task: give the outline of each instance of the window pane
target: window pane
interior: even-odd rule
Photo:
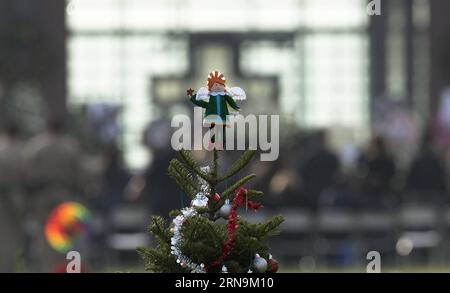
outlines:
[[[366,10],[367,0],[340,0],[336,1],[324,0],[279,0],[275,1],[253,0],[230,0],[219,2],[203,0],[70,0],[68,7],[68,23],[71,28],[77,30],[89,30],[132,29],[151,31],[177,30],[188,31],[238,31],[261,30],[292,30],[305,26],[309,28],[356,28],[366,25],[367,19]]]
[[[363,36],[348,34],[350,35],[314,35],[306,37],[305,42],[306,57],[305,62],[305,91],[306,95],[305,100],[307,123],[312,126],[349,126],[361,129],[367,127],[368,76],[367,41]]]

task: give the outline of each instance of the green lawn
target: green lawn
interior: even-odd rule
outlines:
[[[303,271],[298,268],[292,267],[281,267],[279,273],[366,273],[365,268],[358,267],[350,268],[318,268],[312,271]],[[382,273],[450,273],[450,267],[441,267],[437,266],[431,267],[424,267],[410,267],[394,268],[390,267],[386,268],[382,268]],[[115,269],[111,268],[101,272],[112,273],[144,273],[145,271],[141,268],[119,268]]]
[[[437,267],[408,267],[394,268],[390,267],[381,269],[381,273],[450,273],[450,267],[441,267],[435,266]],[[366,273],[365,268],[356,267],[358,268],[341,268],[343,269],[335,268],[318,268],[312,271],[304,272],[297,268],[281,268],[279,272],[282,273]]]

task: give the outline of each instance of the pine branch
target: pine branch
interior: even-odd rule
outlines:
[[[238,231],[240,236],[255,240],[259,243],[261,243],[265,241],[269,238],[273,236],[278,235],[280,231],[280,225],[284,222],[284,218],[281,216],[276,216],[271,218],[263,223],[251,224],[244,220],[242,218],[238,219],[239,230]]]
[[[192,174],[190,170],[182,163],[176,159],[173,159],[170,163],[169,167],[172,166],[175,168],[178,173],[180,173],[187,182],[189,184],[195,189],[199,189],[200,185],[199,184],[198,178]]]
[[[216,220],[220,218],[220,217],[214,214],[222,207],[226,200],[227,199],[232,196],[236,189],[237,189],[252,179],[257,176],[255,174],[251,174],[239,180],[224,191],[222,194],[220,201],[219,201],[211,206],[210,217],[211,220]],[[255,192],[259,194],[259,192],[255,191],[251,192]]]
[[[261,240],[265,240],[280,233],[280,225],[284,222],[284,218],[281,216],[275,216],[265,222],[266,223],[259,224],[259,231],[260,235],[259,239]]]
[[[194,159],[189,151],[184,150],[180,150],[179,153],[181,157],[187,166],[195,173],[199,176],[206,181],[210,183],[211,181],[211,177],[206,173],[202,171],[201,170],[197,163]]]
[[[170,246],[170,242],[171,236],[169,230],[165,228],[167,225],[166,221],[160,216],[153,216],[151,220],[151,223],[148,229],[151,232],[156,236],[158,241],[160,245],[166,244]]]
[[[255,198],[259,197],[263,195],[263,192],[255,190],[248,190],[247,193],[247,199],[249,200],[253,200]]]
[[[173,218],[174,218],[182,214],[180,210],[176,209],[174,209],[175,210],[172,210],[169,212],[169,216]]]
[[[196,210],[198,214],[204,214],[208,212],[210,210],[206,207],[195,207],[194,209]]]
[[[215,258],[219,255],[226,236],[226,227],[223,225],[218,225],[205,217],[195,216],[187,221],[183,227],[182,233],[183,237],[182,236],[181,250],[187,255],[196,256],[192,258],[195,262],[202,263],[208,262]]]
[[[222,193],[222,199],[224,200],[228,198],[235,190],[242,186],[246,183],[252,179],[256,177],[256,174],[251,174],[239,180],[228,188]]]
[[[244,152],[244,153],[230,168],[226,174],[221,178],[220,177],[219,182],[223,181],[233,176],[237,173],[249,163],[256,153],[256,151],[252,150],[248,150]]]
[[[186,194],[193,198],[200,191],[200,187],[197,178],[191,174],[187,168],[180,162],[176,159],[173,159],[169,165],[168,172],[170,177],[173,178]]]
[[[145,265],[145,270],[157,273],[187,273],[187,271],[180,266],[176,261],[175,257],[168,251],[164,249],[162,250],[158,248],[152,248],[148,249],[148,248],[139,247],[137,250],[138,254],[143,258]]]

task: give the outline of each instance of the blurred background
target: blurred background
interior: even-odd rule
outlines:
[[[249,99],[241,104],[244,114],[280,114],[280,158],[274,162],[254,162],[247,168],[258,175],[252,186],[265,192],[263,212],[244,214],[252,221],[260,221],[274,214],[282,214],[286,219],[282,233],[271,242],[273,255],[280,261],[283,272],[365,271],[368,251],[380,251],[382,271],[450,271],[450,196],[448,192],[450,160],[450,2],[445,0],[382,0],[382,15],[369,17],[366,11],[368,0],[230,0],[221,2],[201,0],[0,0],[0,239],[0,272],[57,272],[65,269],[66,253],[70,248],[81,252],[83,272],[143,271],[143,265],[134,248],[153,244],[146,230],[151,214],[167,215],[168,211],[188,205],[189,201],[166,175],[167,163],[177,154],[170,148],[171,118],[176,114],[193,115],[192,106],[185,95],[186,89],[204,86],[208,72],[217,69],[224,72],[229,85],[245,88]],[[71,214],[78,222],[84,242],[61,238],[58,230]],[[228,150],[220,162],[226,167],[241,153]],[[194,155],[206,165],[211,158],[208,153],[199,151]],[[60,203],[69,203],[68,215],[55,209]]]

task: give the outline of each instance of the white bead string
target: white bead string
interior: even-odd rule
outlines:
[[[182,237],[181,229],[185,221],[190,218],[199,215],[194,207],[200,208],[208,206],[208,199],[203,191],[200,191],[196,196],[191,203],[191,207],[187,207],[181,210],[181,214],[174,218],[171,227],[171,232],[174,234],[171,238],[171,253],[177,257],[177,263],[182,267],[191,269],[191,273],[206,273],[206,269],[203,263],[199,264],[195,263],[188,257],[182,253],[180,246],[180,241]],[[221,273],[228,273],[227,267],[223,264]],[[204,186],[202,186],[202,190],[206,190]]]
[[[208,198],[206,195],[209,190],[209,186],[207,184],[203,179],[199,178],[201,183],[201,191],[197,193],[196,197],[191,201],[191,207],[186,207],[181,210],[181,214],[174,218],[171,227],[171,232],[174,234],[171,238],[171,254],[177,256],[177,263],[182,267],[191,269],[191,273],[206,273],[206,269],[204,263],[197,264],[188,257],[181,252],[180,243],[182,236],[181,230],[184,222],[189,218],[196,216],[198,213],[194,207],[198,208],[207,207],[208,203]],[[227,268],[224,264],[221,269],[221,273],[229,273]],[[209,172],[209,166],[200,168],[204,172]]]
[[[198,214],[196,210],[192,207],[188,207],[181,210],[182,214],[177,216],[173,221],[173,227],[171,228],[173,235],[171,238],[171,253],[177,257],[177,262],[181,267],[186,268],[186,267],[190,268],[192,273],[206,273],[205,266],[204,264],[198,264],[194,263],[191,259],[183,254],[179,246],[179,243],[182,237],[181,229],[185,220],[194,216]]]

